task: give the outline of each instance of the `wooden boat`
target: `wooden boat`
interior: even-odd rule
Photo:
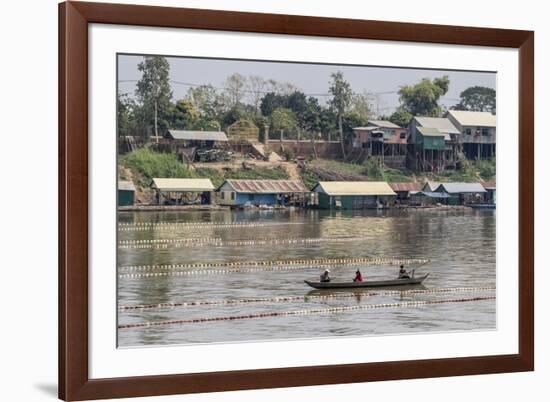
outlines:
[[[331,289],[354,288],[384,287],[392,286],[415,285],[422,283],[429,275],[429,273],[425,274],[425,275],[408,278],[387,280],[366,281],[358,282],[314,282],[305,280],[304,282],[308,285],[316,289]]]

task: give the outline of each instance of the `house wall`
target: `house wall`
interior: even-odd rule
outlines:
[[[249,203],[255,205],[274,205],[278,204],[277,194],[267,194],[245,193],[237,193],[236,200],[236,205],[243,205]]]
[[[134,191],[126,190],[118,190],[118,204],[119,206],[123,206],[134,205],[135,199],[135,193]]]
[[[336,141],[315,141],[315,153],[313,143],[309,140],[283,140],[283,141],[271,139],[266,142],[265,149],[279,153],[286,149],[290,149],[295,155],[306,156],[312,155],[316,153],[318,157],[336,158],[341,156],[342,152],[340,142]]]
[[[325,193],[319,193],[318,200],[318,207],[321,209],[332,209],[337,208],[337,201],[340,200],[340,208],[346,210],[356,210],[377,208],[377,202],[387,203],[392,201],[396,196],[330,196]]]
[[[417,139],[419,140],[418,144],[424,149],[429,150],[445,150],[445,141],[443,136],[439,137],[431,136],[424,136],[418,132]]]
[[[462,126],[450,113],[447,117],[457,128],[461,132],[460,141],[462,143],[488,144],[492,144],[496,143],[496,127],[478,126]],[[482,129],[488,129],[488,135],[482,135]],[[467,134],[469,129],[471,134]],[[479,134],[475,134],[478,132],[479,130]]]

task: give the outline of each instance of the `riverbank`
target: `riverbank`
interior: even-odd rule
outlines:
[[[138,205],[122,206],[118,207],[118,212],[128,212],[151,211],[223,211],[230,210],[231,207],[212,204],[213,205]]]
[[[273,210],[302,209],[319,209],[314,207],[310,208],[273,206],[258,206],[234,207],[212,204],[210,205],[135,205],[118,207],[118,212],[161,211],[227,211],[233,209],[265,210],[266,209]],[[424,210],[428,209],[437,210],[466,210],[472,208],[467,205],[433,205],[419,206],[399,205],[381,209],[420,209]]]

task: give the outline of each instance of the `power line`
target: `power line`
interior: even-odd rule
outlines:
[[[169,80],[170,84],[182,85],[191,87],[195,87],[208,86],[214,89],[219,90],[227,90],[230,88],[224,87],[216,87],[209,84],[199,84],[180,81],[173,80]],[[265,94],[272,93],[275,91],[269,90],[263,91],[246,90],[244,89],[239,92],[245,93],[256,94]],[[399,91],[385,91],[381,92],[366,93],[368,95],[376,95],[397,94]],[[322,96],[333,96],[329,93],[304,93],[304,95],[321,97]],[[137,82],[140,80],[119,80],[118,83],[126,83]],[[353,93],[356,94],[362,94],[360,93]]]

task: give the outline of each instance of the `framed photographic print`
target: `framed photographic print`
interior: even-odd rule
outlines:
[[[328,384],[534,370],[533,312],[533,103],[533,32],[525,31],[127,5],[68,2],[60,4],[60,135],[59,398],[77,400]]]

